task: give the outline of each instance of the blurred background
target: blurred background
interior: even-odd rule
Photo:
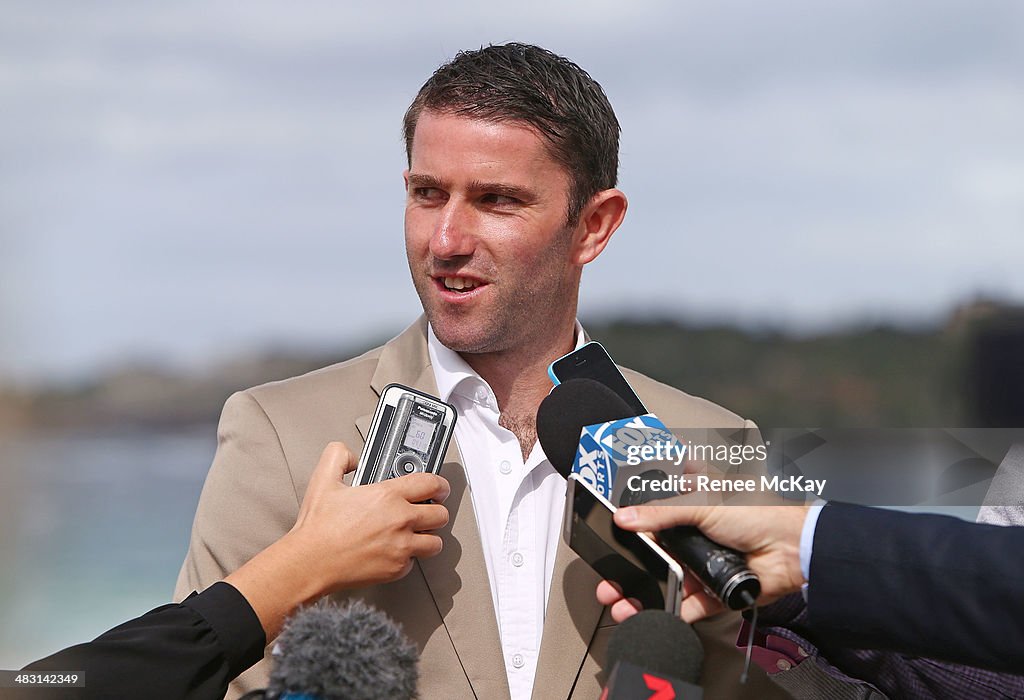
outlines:
[[[403,256],[400,116],[433,68],[463,49],[513,40],[537,43],[576,60],[605,87],[623,126],[620,185],[630,198],[630,214],[609,248],[585,274],[580,318],[619,362],[724,405],[767,426],[1024,426],[1024,138],[1024,5],[1013,0],[698,2],[423,3],[42,3],[7,0],[0,21],[0,666],[12,669],[169,600],[186,547],[193,513],[214,448],[216,415],[229,392],[350,357],[396,334],[420,313]]]

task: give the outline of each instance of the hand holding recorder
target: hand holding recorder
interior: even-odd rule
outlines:
[[[409,572],[413,557],[429,557],[441,551],[441,538],[425,532],[445,526],[449,514],[441,502],[450,494],[447,482],[436,474],[418,473],[356,488],[344,484],[340,478],[355,467],[355,458],[342,442],[328,444],[312,475],[294,528],[227,577],[179,604],[166,605],[122,624],[89,643],[77,645],[30,664],[26,670],[40,672],[82,671],[89,684],[85,686],[59,691],[59,696],[88,699],[113,697],[180,698],[223,698],[231,680],[262,657],[267,641],[277,636],[286,617],[299,607],[335,590],[394,580]],[[38,689],[28,689],[23,697],[39,698]]]
[[[448,510],[441,504],[451,491],[446,480],[436,474],[417,473],[360,487],[349,487],[340,478],[355,467],[355,457],[342,442],[327,445],[311,478],[295,525],[288,533],[225,579],[246,596],[259,617],[269,640],[277,634],[284,619],[297,605],[310,602],[332,591],[386,582],[400,578],[410,571],[413,557],[431,557],[441,552],[442,538],[428,532],[443,527],[448,521]]]

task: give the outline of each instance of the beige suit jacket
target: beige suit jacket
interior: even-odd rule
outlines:
[[[343,440],[355,453],[361,449],[382,388],[395,381],[436,395],[437,390],[426,347],[426,321],[422,318],[392,341],[359,357],[302,376],[253,388],[233,395],[225,404],[218,432],[218,449],[200,498],[187,557],[181,569],[175,595],[178,600],[221,579],[285,533],[293,525],[312,470],[328,441]],[[450,522],[441,533],[445,545],[440,556],[417,562],[411,573],[398,582],[347,592],[383,610],[399,622],[421,651],[419,688],[423,700],[504,699],[509,697],[500,641],[478,530],[458,449],[453,440],[440,473],[451,483]],[[595,600],[596,575],[559,539],[533,695],[534,699],[596,699],[604,679],[605,647],[615,623]],[[743,656],[734,647],[739,617],[731,613],[696,625],[705,645],[704,684],[707,698],[785,697],[756,667],[746,687],[737,685]],[[626,375],[646,405],[672,427],[751,427],[742,419],[707,401],[689,396],[633,372]],[[267,684],[269,655],[233,683],[229,698]]]

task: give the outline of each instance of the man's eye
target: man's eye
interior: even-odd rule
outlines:
[[[486,204],[500,206],[513,206],[519,204],[520,200],[510,196],[493,193],[488,193],[482,197],[482,201]]]
[[[413,194],[415,198],[427,201],[439,201],[444,198],[444,194],[440,189],[429,187],[418,187],[413,189]]]

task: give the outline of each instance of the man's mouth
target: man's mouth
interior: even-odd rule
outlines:
[[[446,290],[458,293],[467,293],[483,285],[484,283],[473,279],[462,277],[442,277],[438,279],[442,285]]]

